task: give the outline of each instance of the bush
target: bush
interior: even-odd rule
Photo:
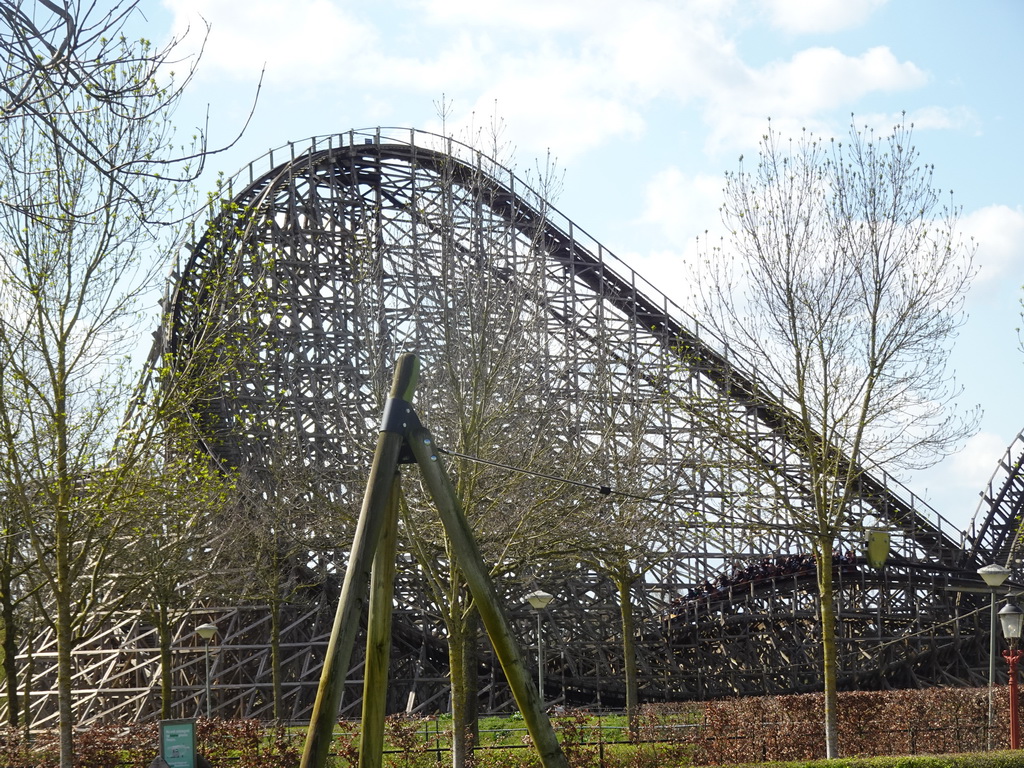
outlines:
[[[839,694],[839,744],[844,755],[869,756],[964,753],[984,750],[986,746],[987,689],[944,688],[919,690],[843,692]],[[706,702],[703,727],[695,740],[694,763],[707,765],[767,761],[805,761],[823,757],[825,751],[823,729],[823,693],[769,697],[749,697]],[[996,720],[995,746],[1005,746],[1006,727]],[[997,708],[1005,719],[1006,702],[998,702]]]

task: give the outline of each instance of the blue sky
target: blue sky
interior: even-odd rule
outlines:
[[[144,34],[159,42],[192,26],[185,45],[196,45],[204,18],[211,27],[189,102],[177,114],[183,133],[200,122],[209,104],[212,144],[227,142],[245,120],[263,68],[264,84],[251,125],[235,147],[211,160],[211,169],[231,173],[273,148],[314,135],[382,125],[440,129],[436,102],[449,101],[448,128],[456,133],[500,115],[518,170],[527,171],[550,152],[566,175],[555,206],[668,294],[686,295],[686,265],[698,234],[716,227],[724,171],[735,169],[739,155],[753,156],[768,117],[785,133],[807,128],[825,136],[845,134],[854,113],[857,123],[889,128],[906,112],[923,161],[935,166],[935,183],[963,207],[962,230],[977,240],[979,272],[968,299],[968,318],[953,352],[952,367],[965,390],[962,403],[985,411],[979,434],[934,468],[903,476],[904,483],[949,519],[966,526],[999,459],[1024,424],[1019,396],[1024,358],[1017,334],[1024,277],[1024,102],[1019,81],[1024,74],[1024,3],[1017,0],[623,0],[250,0],[144,0]]]

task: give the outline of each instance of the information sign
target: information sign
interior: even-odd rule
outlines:
[[[195,724],[195,720],[166,720],[160,722],[160,737],[161,757],[170,768],[197,768]]]

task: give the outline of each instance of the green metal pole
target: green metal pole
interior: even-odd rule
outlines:
[[[567,762],[548,718],[541,705],[540,697],[512,632],[510,623],[500,603],[454,489],[433,444],[433,439],[428,429],[418,426],[410,429],[408,436],[409,444],[420,468],[426,485],[437,508],[459,564],[511,690],[535,745],[544,768],[567,768]]]
[[[403,417],[413,416],[411,402],[418,378],[419,362],[413,354],[406,354],[399,359],[394,375],[390,396],[383,419],[345,576],[299,768],[322,768],[326,765],[352,650],[368,588],[370,568],[384,524],[388,504],[408,421],[403,422]]]

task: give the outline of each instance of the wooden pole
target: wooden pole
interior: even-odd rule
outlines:
[[[381,768],[382,761],[391,639],[391,627],[397,547],[397,524],[400,495],[400,476],[396,473],[386,512],[385,526],[374,558],[371,579],[361,724],[359,760],[359,768]]]
[[[414,417],[411,404],[418,377],[419,361],[413,354],[405,354],[398,361],[375,452],[345,576],[299,768],[322,768],[326,765],[352,650],[368,588],[370,566],[382,531],[394,479],[409,420],[403,421],[403,417]]]
[[[544,768],[567,768],[567,763],[548,718],[541,705],[539,696],[512,632],[510,623],[500,603],[454,489],[437,453],[429,430],[417,425],[408,431],[408,441],[453,547],[456,559],[465,577],[479,613]]]

